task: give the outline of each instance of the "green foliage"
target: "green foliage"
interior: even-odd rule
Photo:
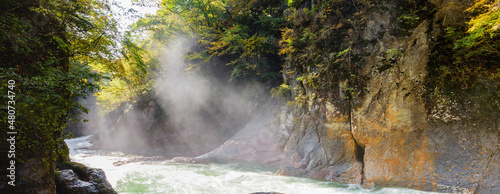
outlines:
[[[297,91],[294,95],[293,101],[289,101],[288,100],[287,105],[292,106],[296,106],[302,108],[306,108],[306,105],[312,105],[314,101],[317,97],[317,95],[313,93],[307,93],[303,90],[302,90],[295,88],[293,89],[296,91]]]
[[[477,0],[467,11],[472,15],[471,20],[462,26],[449,27],[445,29],[446,34],[435,48],[431,56],[433,58],[429,66],[429,83],[430,93],[439,91],[445,95],[459,97],[464,93],[475,88],[478,83],[482,84],[490,82],[500,82],[500,66],[498,62],[500,59],[499,51],[500,47],[500,38],[498,29],[499,23],[499,0],[493,1]]]
[[[226,13],[225,12],[224,6],[226,2],[219,0],[215,1],[211,0],[195,0],[191,1],[177,0],[162,0],[161,4],[162,4],[164,10],[173,15],[174,14],[181,16],[185,23],[190,26],[194,29],[199,29],[195,25],[211,27],[218,25],[217,22],[220,21],[220,18],[224,17]]]
[[[468,23],[467,34],[463,36],[455,41],[455,49],[463,48],[466,52],[466,57],[471,57],[474,55],[496,55],[500,54],[500,43],[499,39],[500,35],[500,0],[491,1],[483,0],[478,0],[474,5],[466,10],[475,16]]]
[[[158,58],[163,54],[158,52],[159,48],[165,47],[179,37],[186,37],[190,39],[195,39],[199,42],[185,57],[186,70],[191,71],[201,71],[212,74],[223,74],[227,72],[213,72],[228,69],[229,81],[236,83],[240,83],[257,81],[273,86],[278,85],[281,81],[279,72],[281,68],[281,61],[276,52],[278,48],[279,29],[284,22],[281,17],[282,11],[279,6],[281,2],[276,0],[254,1],[228,0],[199,0],[193,1],[163,0],[159,11],[154,15],[143,18],[134,25],[134,33],[147,31],[151,32],[151,36],[143,40],[138,40],[138,45],[147,52],[139,55],[141,56],[149,55],[153,58]],[[148,74],[157,74],[158,68],[145,68]],[[150,67],[145,60],[146,67]],[[132,52],[127,48],[127,52]],[[113,84],[117,86],[121,84]]]
[[[291,93],[290,86],[284,83],[279,86],[271,89],[271,94],[273,98],[275,98],[283,100],[289,99],[291,97]]]
[[[303,0],[287,0],[287,3],[289,7],[298,7],[300,4],[301,2],[302,4]]]
[[[267,73],[271,67],[267,58],[266,55],[273,54],[273,45],[269,44],[269,40],[272,37],[266,37],[256,34],[251,35],[252,33],[248,26],[239,24],[228,29],[221,34],[218,40],[211,42],[211,44],[208,48],[208,52],[212,57],[219,56],[217,57],[226,56],[231,59],[226,65],[232,66],[233,68],[230,81],[237,80],[248,79],[254,77],[267,78],[262,75]],[[277,81],[270,78],[272,82]]]
[[[407,0],[398,2],[398,7],[390,11],[394,11],[397,15],[396,21],[398,22],[397,26],[392,30],[392,34],[396,36],[409,36],[413,34],[413,30],[423,21],[427,18],[432,16],[428,15],[433,13],[429,12],[426,8],[428,3],[429,2],[420,0]],[[384,10],[387,11],[389,10]]]
[[[0,87],[1,91],[8,91],[7,80],[15,80],[15,105],[16,117],[14,127],[18,133],[16,143],[16,165],[31,160],[39,160],[48,164],[47,168],[57,159],[63,129],[67,123],[70,109],[77,108],[87,112],[85,108],[73,100],[77,97],[83,97],[99,89],[97,83],[106,77],[92,70],[88,63],[111,67],[114,41],[113,32],[114,28],[113,21],[108,17],[105,2],[91,0],[65,1],[61,0],[47,1],[8,0],[2,2],[0,16]],[[9,99],[3,94],[0,115],[1,123],[7,123],[7,101],[13,99]],[[2,133],[6,134],[7,127],[2,126]],[[1,147],[7,147],[3,141]],[[2,154],[7,149],[2,149]]]
[[[325,1],[318,5],[314,5],[311,10],[304,8],[301,9],[293,7],[288,8],[284,13],[284,17],[287,22],[287,26],[281,30],[280,50],[279,54],[286,60],[285,75],[289,75],[296,78],[299,83],[297,87],[293,88],[296,102],[302,105],[317,97],[321,97],[338,84],[340,80],[351,79],[353,75],[357,74],[357,67],[352,60],[352,46],[361,30],[365,18],[357,17],[366,12],[364,1],[348,1],[336,0],[334,1]],[[318,96],[311,96],[305,92],[306,88],[310,91],[318,92]]]
[[[70,131],[68,134],[64,135],[63,139],[71,139],[75,138],[75,137]]]
[[[198,41],[184,57],[184,64],[187,72],[200,71],[207,74],[215,75],[222,81],[229,81],[235,84],[245,85],[255,82],[259,82],[269,87],[278,86],[282,81],[280,71],[282,67],[282,61],[277,52],[279,48],[280,29],[284,24],[282,2],[277,0],[252,1],[232,0],[198,0],[192,1],[170,0],[162,0],[159,11],[155,14],[142,18],[132,26],[132,29],[123,43],[124,47],[121,53],[123,58],[115,61],[108,67],[92,66],[102,72],[107,72],[111,80],[102,81],[103,89],[97,94],[100,104],[108,111],[113,109],[124,101],[136,102],[142,98],[148,98],[154,95],[155,78],[164,71],[157,60],[163,56],[163,49],[180,37]],[[138,36],[145,33],[149,36]]]
[[[416,13],[416,11],[409,11],[400,15],[397,19],[399,21],[403,24],[403,28],[412,28],[416,27],[416,25],[420,22],[420,18]]]
[[[87,111],[83,106],[72,100],[72,97],[85,95],[89,92],[93,92],[97,90],[98,86],[90,81],[99,78],[99,75],[91,72],[89,68],[83,68],[77,65],[71,65],[69,71],[65,72],[56,68],[45,67],[41,74],[28,77],[18,73],[12,68],[0,68],[0,77],[15,80],[17,84],[14,90],[17,94],[15,99],[16,115],[15,131],[19,133],[19,140],[16,145],[20,151],[17,156],[22,160],[24,160],[32,155],[38,153],[48,153],[47,157],[52,157],[50,150],[57,150],[57,143],[62,134],[62,130],[66,125],[67,118],[69,115],[69,110],[74,107]],[[2,114],[2,122],[7,123],[6,108],[4,103]],[[7,85],[2,84],[2,90],[7,91]],[[1,80],[6,84],[6,79]]]
[[[123,102],[128,101],[134,102],[144,97],[152,95],[151,92],[155,76],[159,67],[158,61],[148,57],[150,53],[144,49],[140,48],[137,44],[133,43],[130,39],[125,39],[122,43],[123,47],[122,52],[123,58],[116,61],[119,70],[113,72],[113,75],[111,80],[100,83],[104,86],[103,89],[96,94],[103,110],[110,111],[117,107]]]

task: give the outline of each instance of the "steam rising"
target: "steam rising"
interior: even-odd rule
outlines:
[[[157,93],[165,100],[161,103],[163,110],[166,110],[171,122],[176,126],[179,134],[176,138],[181,141],[179,145],[187,145],[189,150],[196,152],[205,152],[221,144],[239,130],[244,122],[245,123],[247,115],[246,109],[241,102],[241,95],[232,88],[229,84],[221,82],[215,78],[202,74],[202,71],[192,72],[185,71],[188,67],[184,62],[184,56],[194,46],[195,42],[185,38],[179,38],[167,47],[164,52],[165,54],[161,61],[162,67],[165,72],[157,81]]]
[[[213,88],[208,79],[198,73],[188,74],[185,68],[183,57],[189,50],[192,44],[186,38],[182,38],[172,43],[164,52],[166,54],[161,61],[161,64],[164,71],[163,75],[158,79],[156,88],[158,92],[164,99],[168,100],[168,104],[162,103],[164,110],[167,110],[173,117],[173,122],[178,123],[183,123],[187,120],[196,120],[198,115],[207,104],[210,94]]]
[[[125,103],[106,116],[101,125],[101,129],[94,140],[95,144],[112,149],[145,150],[152,147],[168,153],[178,153],[182,155],[195,155],[207,152],[217,147],[241,129],[247,121],[251,111],[248,101],[244,101],[241,94],[243,90],[219,78],[208,75],[205,71],[187,72],[188,65],[184,63],[184,57],[197,42],[186,38],[179,38],[164,49],[160,61],[162,70],[156,80],[155,95],[150,99],[142,99],[135,104]],[[217,75],[227,74],[231,72],[216,72]],[[253,96],[259,96],[260,92],[253,92]]]

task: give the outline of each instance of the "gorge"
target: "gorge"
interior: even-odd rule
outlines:
[[[282,73],[285,83],[279,88],[291,94],[293,100],[260,100],[252,109],[248,120],[233,137],[226,136],[227,141],[219,141],[220,146],[193,153],[191,157],[181,157],[173,160],[180,162],[197,163],[215,162],[219,163],[236,162],[263,164],[279,168],[277,175],[298,176],[351,184],[361,184],[363,188],[390,187],[401,187],[432,191],[459,193],[499,193],[499,142],[500,132],[498,128],[500,119],[498,83],[485,77],[478,78],[474,85],[466,89],[458,89],[450,79],[450,86],[443,87],[432,80],[441,79],[436,68],[445,63],[443,59],[446,30],[453,26],[462,25],[468,16],[462,14],[471,2],[463,1],[432,1],[418,6],[419,17],[411,29],[392,11],[405,4],[397,1],[386,1],[378,4],[366,13],[366,20],[359,26],[353,44],[348,48],[352,69],[340,69],[352,72],[346,76],[341,73],[317,76],[325,71],[319,66],[313,67],[296,65],[299,58],[286,61]],[[150,113],[154,103],[150,107],[138,110]],[[156,123],[147,119],[141,123]],[[245,117],[245,113],[240,113],[238,118]],[[298,11],[299,16],[307,13]],[[342,53],[333,53],[339,57]],[[200,95],[196,91],[191,95]],[[315,82],[308,79],[320,80]]]
[[[11,2],[2,7],[2,22],[19,28],[0,27],[4,47],[0,48],[1,81],[16,80],[16,129],[20,133],[16,146],[16,177],[20,186],[10,187],[5,176],[0,179],[0,192],[39,193],[117,193],[170,193],[278,192],[295,193],[314,191],[329,193],[421,193],[426,191],[452,193],[500,193],[500,18],[500,1],[446,0],[392,0],[376,1],[354,0],[270,0],[252,1],[230,0],[162,0],[156,13],[139,19],[121,40],[120,49],[109,50],[118,40],[113,38],[113,20],[102,1],[88,0],[100,9],[79,5],[85,1],[46,3],[35,1]],[[184,190],[187,182],[200,182],[191,190]],[[63,140],[62,136],[70,132],[81,137]],[[89,121],[70,124],[73,117]],[[3,111],[0,116],[7,122],[7,111]],[[92,12],[96,17],[78,17]],[[8,164],[7,157],[1,157],[2,164]],[[7,156],[7,150],[2,148],[1,155]],[[144,168],[146,173],[132,170]],[[180,184],[167,184],[162,180]],[[10,142],[2,142],[3,148]],[[0,173],[7,174],[6,167]]]

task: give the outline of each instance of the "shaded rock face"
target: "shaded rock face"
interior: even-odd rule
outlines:
[[[77,163],[67,163],[60,166],[60,170],[56,171],[56,188],[58,193],[92,193],[109,194],[116,193],[108,182],[104,173],[101,169],[89,168]]]
[[[206,154],[193,158],[175,158],[172,162],[237,162],[262,164],[279,169],[277,174],[291,176],[303,176],[334,181],[356,184],[360,184],[362,180],[362,151],[351,134],[347,117],[336,119],[336,113],[332,106],[307,112],[295,110],[287,106],[283,106],[275,102],[269,102],[256,111],[253,117],[242,130],[216,149]],[[328,116],[321,114],[322,111],[328,112]]]
[[[278,141],[283,150],[283,159],[281,162],[281,168],[277,173],[281,175],[306,176],[317,179],[323,179],[353,184],[361,184],[363,166],[361,158],[359,156],[363,150],[361,150],[350,132],[349,117],[338,112],[330,103],[325,106],[315,106],[306,112],[296,111],[286,108],[282,110],[280,121],[285,123],[281,126],[284,132],[282,137]]]

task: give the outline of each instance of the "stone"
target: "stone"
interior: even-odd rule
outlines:
[[[110,184],[106,179],[104,171],[100,169],[90,168],[78,163],[72,162],[68,163],[62,164],[58,167],[63,169],[56,170],[56,189],[58,193],[91,193],[112,194],[116,193]]]

